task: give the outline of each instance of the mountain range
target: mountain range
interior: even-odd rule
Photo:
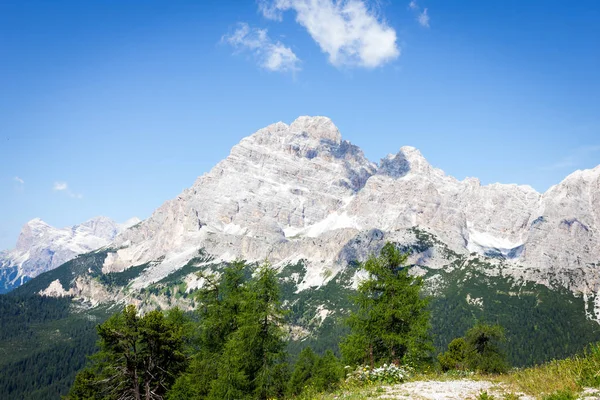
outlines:
[[[188,263],[201,250],[219,260],[227,261],[237,258],[253,261],[267,260],[279,266],[304,260],[308,272],[299,289],[324,285],[354,259],[362,259],[379,246],[364,241],[357,247],[356,240],[374,229],[390,241],[409,241],[406,231],[416,227],[434,235],[452,251],[469,257],[484,256],[510,276],[550,286],[558,285],[585,296],[595,297],[598,290],[600,253],[600,166],[591,170],[577,171],[542,194],[530,187],[511,184],[482,185],[475,177],[460,181],[431,166],[416,148],[404,147],[375,164],[367,159],[358,147],[344,140],[331,120],[324,117],[300,117],[289,125],[279,122],[258,131],[233,147],[229,156],[174,199],[167,201],[147,219],[117,235],[118,230],[111,224],[88,249],[112,242],[102,265],[102,273],[121,272],[133,266],[151,264],[130,283],[132,288],[139,290],[166,277]],[[441,268],[445,263],[436,252],[418,256],[419,264]],[[25,227],[16,250],[25,251],[31,243],[26,232],[36,230]],[[49,269],[84,249],[83,245],[52,262]],[[46,243],[39,242],[40,253]]]
[[[0,252],[0,293],[5,293],[44,272],[55,268],[79,255],[107,245],[122,231],[141,221],[134,217],[121,225],[106,217],[96,217],[81,224],[61,229],[53,227],[38,218],[31,220],[23,226],[14,249]]]

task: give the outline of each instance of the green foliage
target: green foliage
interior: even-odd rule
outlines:
[[[487,391],[481,391],[477,398],[479,400],[495,400],[495,398],[494,396],[487,393]]]
[[[478,371],[484,373],[501,373],[506,372],[508,366],[502,344],[506,341],[503,327],[496,325],[490,325],[482,323],[478,323],[468,330],[464,337],[454,339],[448,346],[448,350],[444,353],[441,353],[438,357],[442,371],[457,370],[465,370]]]
[[[570,390],[561,390],[553,393],[549,395],[543,397],[543,400],[577,400],[578,398],[577,394]]]
[[[0,295],[0,392],[0,399],[28,399],[32,400],[54,398],[59,395],[66,394],[78,370],[82,368],[86,360],[86,355],[93,353],[96,349],[95,343],[97,339],[93,318],[104,319],[103,312],[99,309],[92,314],[73,313],[73,301],[68,298],[52,298],[37,296],[10,295]]]
[[[287,392],[291,395],[299,395],[308,388],[314,391],[321,392],[330,391],[336,388],[342,380],[344,376],[344,370],[340,360],[336,357],[332,351],[328,351],[321,357],[315,354],[309,346],[302,350],[294,366],[294,369],[288,384]]]
[[[401,253],[392,243],[387,243],[382,249],[379,257],[371,256],[362,266],[369,276],[359,284],[358,293],[355,299],[357,310],[351,313],[348,322],[352,332],[340,345],[345,359],[352,364],[368,363],[372,366],[376,363],[392,362],[397,364],[401,361],[413,364],[421,364],[427,360],[432,349],[429,333],[429,320],[428,299],[421,294],[423,279],[411,276],[405,266],[407,255]]]
[[[183,315],[177,308],[166,315],[159,311],[152,311],[142,317],[138,316],[135,306],[130,305],[98,327],[99,343],[100,351],[92,357],[92,364],[77,376],[67,399],[72,400],[95,399],[115,399],[126,398],[151,400],[162,398],[174,382],[179,373],[185,369],[187,360],[183,352]]]
[[[269,265],[265,264],[259,267],[255,273],[255,277],[249,282],[249,289],[245,298],[240,307],[240,317],[238,329],[232,333],[226,344],[219,367],[219,376],[213,383],[209,399],[238,399],[243,392],[247,397],[251,393],[253,399],[268,399],[281,396],[284,390],[286,374],[284,332],[282,327],[284,314],[279,299],[279,287],[275,272]]]
[[[99,281],[104,285],[113,287],[114,286],[118,286],[123,287],[128,285],[130,281],[140,276],[144,270],[148,268],[150,264],[146,263],[138,266],[132,266],[120,272],[111,272],[104,274],[100,274],[98,277]]]
[[[455,338],[448,346],[448,350],[444,353],[439,354],[438,358],[442,371],[457,370],[468,370],[468,347],[464,338]]]
[[[506,340],[503,328],[499,325],[490,325],[482,323],[478,323],[466,332],[464,340],[466,344],[467,354],[467,363],[470,369],[479,371],[485,373],[505,373],[508,368],[505,354],[501,346]]]
[[[310,347],[305,347],[300,353],[294,367],[288,386],[288,392],[293,395],[297,395],[301,393],[304,387],[308,385],[314,374],[314,370],[318,357]]]
[[[586,318],[584,300],[563,289],[556,288],[550,289],[544,286],[515,280],[505,276],[486,276],[485,271],[487,264],[471,260],[467,262],[461,261],[453,265],[453,271],[432,270],[425,278],[437,277],[430,282],[437,282],[431,301],[431,321],[435,347],[439,350],[446,349],[451,340],[460,336],[478,320],[488,321],[499,324],[505,328],[507,343],[506,350],[508,363],[517,367],[531,366],[555,359],[565,358],[581,351],[589,344],[600,340],[600,327],[597,323]],[[481,300],[482,306],[467,302],[467,295]]]
[[[220,276],[206,274],[202,276],[207,284],[197,294],[199,321],[197,343],[197,351],[187,372],[178,379],[169,395],[169,399],[195,398],[200,399],[268,399],[282,396],[289,377],[287,369],[283,324],[284,314],[280,301],[279,284],[274,270],[267,264],[258,267],[249,279],[248,269],[244,262],[238,261],[224,267]]]

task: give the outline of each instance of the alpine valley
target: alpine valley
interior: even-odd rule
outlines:
[[[302,116],[289,125],[279,122],[260,130],[233,147],[229,156],[175,198],[164,203],[146,220],[124,227],[106,219],[96,219],[66,230],[57,230],[36,219],[25,226],[14,250],[0,254],[0,287],[12,292],[0,297],[0,323],[14,326],[10,334],[0,334],[0,348],[7,356],[0,360],[0,393],[18,378],[14,371],[34,363],[41,381],[50,373],[48,366],[67,350],[72,358],[72,371],[53,376],[50,386],[28,392],[24,398],[46,398],[49,389],[62,394],[93,348],[96,323],[126,304],[135,304],[143,310],[178,306],[191,311],[194,307],[194,293],[204,282],[196,273],[207,270],[218,272],[223,264],[239,258],[255,264],[268,260],[277,270],[283,286],[283,302],[289,310],[288,327],[292,354],[309,344],[317,351],[329,349],[346,330],[343,320],[351,304],[349,298],[361,277],[356,265],[391,241],[410,254],[411,272],[423,276],[431,301],[432,327],[436,348],[442,349],[479,319],[504,325],[510,342],[509,357],[512,365],[523,366],[573,354],[600,338],[600,168],[575,172],[543,194],[528,186],[504,184],[481,185],[475,177],[460,181],[431,166],[416,148],[404,147],[375,164],[365,158],[360,148],[344,140],[330,118]],[[36,310],[26,315],[10,312],[17,307]]]

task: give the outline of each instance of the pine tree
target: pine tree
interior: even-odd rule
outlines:
[[[195,353],[192,358],[188,371],[179,377],[169,395],[169,400],[181,400],[193,398],[202,399],[209,395],[213,382],[219,377],[219,372],[223,367],[222,359],[227,341],[239,327],[243,309],[248,301],[247,267],[244,262],[239,260],[226,265],[219,275],[205,273],[199,274],[206,284],[199,290],[196,298],[198,303],[197,312],[199,320]]]
[[[301,351],[295,364],[294,365],[294,369],[289,382],[288,389],[289,394],[294,395],[299,395],[303,389],[309,382],[313,376],[315,371],[315,364],[317,363],[318,357],[317,356],[310,347],[306,347]]]
[[[187,364],[187,359],[183,352],[183,316],[179,310],[175,309],[166,316],[160,311],[152,311],[142,317],[138,316],[135,306],[130,305],[98,327],[100,351],[91,358],[92,362],[90,366],[78,374],[67,399],[73,400],[86,399],[114,399],[153,400],[163,399],[167,391],[173,383],[178,374],[184,370]]]
[[[423,282],[421,277],[411,276],[406,265],[407,255],[403,254],[392,243],[387,243],[382,249],[378,257],[372,256],[360,266],[369,276],[358,285],[358,293],[354,300],[358,310],[351,313],[348,321],[352,332],[341,344],[342,352],[346,360],[352,363],[367,363],[373,367],[376,363],[391,362],[395,363],[406,362],[417,365],[428,360],[433,349],[429,332],[429,322],[428,299],[421,294]]]
[[[282,396],[284,389],[287,375],[287,371],[283,323],[284,312],[279,299],[279,286],[275,272],[266,262],[256,270],[254,278],[249,282],[249,289],[246,293],[246,299],[242,300],[241,315],[239,319],[240,326],[231,336],[225,347],[220,363],[218,377],[213,383],[209,398],[213,399],[242,398],[243,395],[262,400]]]
[[[503,373],[508,369],[508,365],[505,353],[502,348],[502,343],[506,341],[503,327],[499,325],[491,325],[483,323],[478,323],[465,333],[465,341],[467,345],[468,354],[467,358],[470,369],[480,371],[486,373]]]
[[[311,382],[312,386],[319,391],[329,391],[335,388],[340,383],[344,376],[344,369],[339,360],[331,350],[327,350],[323,356],[318,359],[315,365],[315,370]]]

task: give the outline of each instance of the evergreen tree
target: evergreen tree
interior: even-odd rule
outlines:
[[[314,390],[321,392],[332,390],[340,383],[344,375],[344,369],[339,360],[332,351],[328,350],[322,357],[317,356],[310,347],[306,347],[300,353],[293,370],[288,386],[288,393],[293,396],[301,394],[305,388],[310,387]]]
[[[219,369],[223,368],[221,359],[227,342],[232,334],[239,328],[242,311],[246,305],[249,296],[246,275],[247,265],[242,261],[236,261],[225,266],[220,276],[203,273],[199,276],[206,282],[197,294],[198,307],[196,311],[200,322],[197,327],[196,347],[188,371],[179,377],[168,397],[171,400],[180,400],[195,398],[201,399],[206,398],[211,390],[211,385],[219,375]]]
[[[319,391],[329,391],[335,388],[340,383],[344,376],[344,369],[339,360],[331,350],[327,350],[325,354],[317,360],[315,367],[315,371],[311,381],[312,386]]]
[[[438,358],[442,371],[457,370],[464,370],[468,369],[468,347],[464,338],[457,338],[449,342],[448,349],[445,353],[441,353]]]
[[[209,398],[214,399],[242,398],[242,393],[254,399],[266,399],[283,396],[287,372],[283,322],[284,313],[279,298],[279,286],[275,272],[266,262],[256,270],[254,278],[249,282],[249,289],[246,293],[247,298],[242,304],[239,328],[232,334],[226,345],[220,364],[218,378],[213,383]]]
[[[429,332],[429,322],[428,299],[421,294],[423,278],[411,276],[405,264],[407,257],[398,250],[394,244],[388,242],[381,250],[379,257],[372,256],[360,266],[369,276],[358,285],[358,293],[355,300],[358,309],[349,316],[349,324],[352,332],[341,344],[341,349],[345,359],[351,363],[369,363],[372,367],[376,363],[390,362],[397,363],[402,361],[417,364],[427,361],[433,348]]]
[[[183,352],[183,317],[180,311],[176,309],[170,312],[167,318],[161,311],[153,311],[139,318],[135,306],[130,305],[98,327],[100,351],[91,358],[92,362],[91,366],[79,373],[67,398],[71,400],[88,399],[122,399],[147,400],[162,399],[179,374],[186,368],[187,360]]]
[[[468,330],[464,337],[454,339],[448,346],[448,350],[438,356],[438,360],[443,371],[457,369],[462,370],[466,369],[475,370],[486,373],[500,373],[505,372],[508,368],[508,364],[506,360],[506,356],[502,348],[502,344],[505,340],[504,329],[499,325],[490,325],[479,322]]]
[[[238,261],[225,267],[220,276],[204,275],[205,284],[198,296],[198,311],[199,319],[197,351],[187,372],[178,379],[168,396],[169,400],[192,399],[264,399],[282,396],[287,380],[287,370],[283,323],[284,314],[279,298],[279,284],[274,270],[266,263],[255,270],[252,279],[247,279],[247,268],[244,262]]]
[[[504,330],[500,325],[490,325],[478,322],[475,326],[468,330],[465,336],[468,352],[468,362],[470,369],[477,370],[486,373],[503,373],[509,368],[506,360],[506,356],[502,348],[502,343],[506,341]]]
[[[299,395],[303,389],[309,382],[313,376],[315,371],[315,364],[317,363],[318,357],[317,356],[310,347],[306,347],[301,351],[295,364],[294,369],[289,382],[288,389],[289,394],[294,395]]]

